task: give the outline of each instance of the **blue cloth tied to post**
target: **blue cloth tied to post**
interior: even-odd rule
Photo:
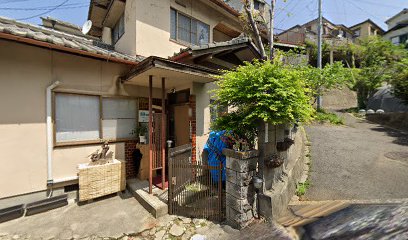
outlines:
[[[204,146],[204,151],[205,149],[208,153],[208,165],[211,166],[218,167],[222,162],[222,182],[225,182],[226,176],[226,172],[225,168],[226,164],[226,156],[222,154],[222,150],[227,147],[227,145],[222,139],[226,131],[224,130],[222,131],[214,131],[210,132],[209,138]],[[210,170],[210,174],[213,181],[216,182],[219,180],[219,170]]]

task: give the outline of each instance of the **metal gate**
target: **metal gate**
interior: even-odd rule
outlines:
[[[222,163],[218,166],[210,166],[201,160],[195,162],[191,162],[192,150],[191,144],[185,145],[169,149],[169,189],[168,194],[169,214],[179,215],[187,217],[198,218],[205,218],[210,220],[221,221],[224,219],[225,199],[222,187]]]

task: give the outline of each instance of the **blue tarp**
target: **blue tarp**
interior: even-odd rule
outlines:
[[[226,176],[225,168],[226,164],[226,157],[222,154],[222,150],[227,147],[226,143],[222,141],[222,137],[223,137],[226,131],[222,131],[212,131],[210,134],[206,144],[204,146],[204,150],[208,150],[208,165],[211,166],[219,166],[219,165],[221,161],[223,165],[222,174],[222,182],[225,182]],[[214,182],[217,182],[219,178],[219,174],[218,176],[219,171],[217,170],[210,170],[211,177]]]

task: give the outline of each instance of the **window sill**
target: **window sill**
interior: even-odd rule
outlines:
[[[100,145],[106,140],[90,140],[86,141],[76,141],[64,142],[56,143],[54,144],[54,148],[58,148],[74,146],[78,146],[95,145]],[[109,144],[115,143],[119,143],[131,141],[137,141],[137,139],[117,139],[113,140],[109,140]]]
[[[172,39],[170,37],[169,41],[170,41],[177,44],[181,45],[185,47],[191,47],[194,45],[183,41]]]

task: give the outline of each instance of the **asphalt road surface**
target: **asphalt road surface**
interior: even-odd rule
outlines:
[[[306,200],[334,200],[357,199],[391,199],[408,198],[408,134],[355,118],[348,114],[341,114],[346,120],[346,126],[314,125],[305,127],[311,144],[311,170],[309,177],[311,184],[305,195]]]

